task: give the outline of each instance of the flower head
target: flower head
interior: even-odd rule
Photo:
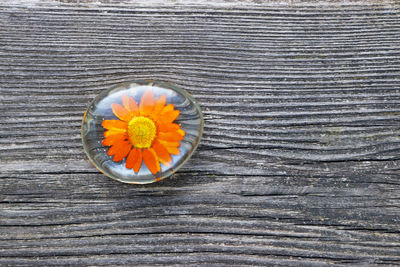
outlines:
[[[133,98],[125,94],[122,97],[122,105],[114,102],[111,106],[113,113],[117,116],[119,120],[104,120],[101,125],[107,130],[103,133],[105,138],[102,143],[105,146],[110,146],[107,155],[112,156],[114,161],[118,162],[126,158],[126,168],[133,169],[136,173],[140,170],[143,161],[153,175],[161,170],[160,162],[168,167],[172,161],[171,155],[180,155],[178,147],[185,134],[180,125],[174,122],[180,113],[172,104],[166,104],[166,95],[162,95],[155,100],[153,91],[149,90],[143,93],[139,106]]]

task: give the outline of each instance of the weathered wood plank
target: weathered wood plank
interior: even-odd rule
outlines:
[[[214,5],[164,5],[154,2],[144,5],[127,1],[118,4],[5,1],[0,8],[0,265],[191,265],[313,265],[346,264],[357,265],[400,264],[400,12],[398,4],[387,2],[320,3],[315,5],[302,1],[296,4],[255,4],[251,6],[238,2]],[[175,82],[192,93],[202,106],[206,121],[203,141],[192,159],[172,178],[147,186],[135,186],[118,183],[98,173],[85,157],[80,140],[80,124],[83,113],[91,99],[107,86],[133,78],[153,78]]]

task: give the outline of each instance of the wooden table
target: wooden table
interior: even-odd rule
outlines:
[[[325,265],[334,264],[355,266],[400,264],[400,4],[395,1],[335,1],[314,3],[309,1],[241,1],[187,2],[167,0],[142,1],[52,1],[4,0],[0,7],[0,265],[46,265],[132,265],[226,265]],[[171,178],[151,185],[135,186],[116,182],[99,173],[86,158],[81,144],[80,127],[82,116],[88,104],[99,92],[112,85],[133,78],[150,78],[174,82],[188,91],[199,101],[205,115],[205,131],[201,144],[192,159]]]

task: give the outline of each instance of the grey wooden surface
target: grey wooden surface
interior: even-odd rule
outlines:
[[[77,265],[226,265],[353,265],[400,265],[400,11],[398,2],[307,2],[291,3],[205,2],[199,5],[168,2],[32,1],[2,1],[0,8],[0,265]],[[133,78],[150,78],[174,82],[189,91],[199,101],[205,116],[204,138],[193,158],[173,177],[154,184],[142,186],[127,185],[112,180],[99,173],[84,155],[80,137],[81,118],[89,102],[107,86]]]

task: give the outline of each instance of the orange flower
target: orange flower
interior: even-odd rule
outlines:
[[[104,120],[101,125],[108,130],[103,133],[105,138],[102,143],[105,146],[110,146],[107,154],[110,156],[114,155],[113,160],[117,162],[126,158],[126,168],[132,169],[137,173],[144,162],[153,175],[161,170],[160,163],[168,167],[172,161],[171,155],[180,155],[179,147],[185,133],[178,124],[173,122],[180,114],[179,110],[176,110],[173,104],[166,105],[166,95],[162,95],[155,100],[153,91],[147,90],[142,97],[139,106],[133,98],[124,94],[122,97],[122,104],[114,103],[111,105],[113,112],[120,120]]]

